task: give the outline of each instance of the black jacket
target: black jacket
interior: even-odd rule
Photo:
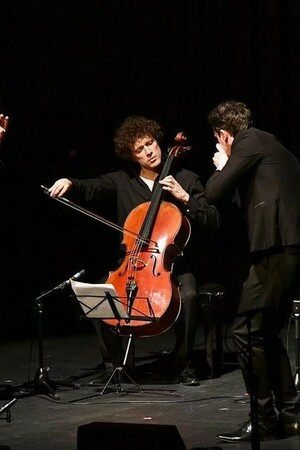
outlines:
[[[237,187],[240,196],[241,206],[247,222],[251,252],[263,251],[279,246],[292,246],[300,244],[300,164],[296,157],[283,146],[274,135],[252,127],[247,130],[238,133],[233,142],[231,155],[223,169],[214,173],[207,182],[205,192],[206,197],[209,202],[216,205],[231,197]]]

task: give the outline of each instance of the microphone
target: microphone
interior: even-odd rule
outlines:
[[[74,274],[73,276],[66,280],[61,283],[52,289],[55,290],[62,289],[71,284],[71,280],[77,280],[82,277],[85,273],[85,271],[84,269]]]

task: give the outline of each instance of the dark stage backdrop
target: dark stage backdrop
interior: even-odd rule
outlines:
[[[276,134],[299,157],[298,143],[299,111],[300,5],[298,0],[183,0],[135,1],[131,0],[41,1],[20,1],[16,2],[1,1],[0,14],[1,42],[0,99],[2,112],[10,116],[11,122],[0,154],[6,166],[1,174],[1,334],[21,336],[33,330],[32,315],[34,300],[38,295],[83,268],[87,271],[86,280],[92,281],[112,267],[119,237],[116,232],[46,197],[40,188],[41,184],[49,186],[59,177],[93,177],[118,167],[113,151],[112,139],[114,130],[127,115],[140,114],[157,119],[166,130],[165,145],[170,145],[177,131],[184,130],[194,148],[185,161],[186,166],[199,173],[204,182],[213,170],[211,159],[214,152],[214,141],[206,120],[207,112],[220,101],[235,98],[247,102],[254,112],[255,125]],[[238,288],[234,282],[243,278],[244,267],[239,259],[238,242],[230,237],[228,247],[216,249],[213,243],[206,250],[207,256],[199,271],[200,282],[214,279],[225,283],[228,293],[228,308],[235,308]],[[47,298],[47,307],[54,322],[53,331],[67,330],[77,319],[73,313],[74,305],[65,291]],[[102,213],[111,213],[107,205]]]

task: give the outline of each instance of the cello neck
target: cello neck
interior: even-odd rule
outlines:
[[[155,221],[156,216],[160,205],[162,196],[164,192],[160,184],[161,183],[157,183],[154,189],[150,206],[147,213],[139,234],[143,237],[144,240],[148,240]],[[182,145],[186,143],[186,138],[182,132],[176,134],[175,140],[178,144],[170,149],[166,160],[160,175],[159,181],[166,177],[169,174],[174,157],[191,149],[191,146]]]
[[[148,210],[144,221],[142,225],[141,230],[139,234],[143,237],[144,240],[148,240],[159,208],[164,191],[159,183],[156,183],[153,193],[150,206]],[[169,154],[159,177],[159,181],[166,177],[169,173],[172,163],[173,159],[173,155]]]

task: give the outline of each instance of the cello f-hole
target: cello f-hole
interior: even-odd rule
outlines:
[[[157,258],[155,255],[151,255],[150,258],[154,259],[153,270],[152,269],[153,276],[157,277],[161,275],[161,272],[157,272],[156,274]]]

